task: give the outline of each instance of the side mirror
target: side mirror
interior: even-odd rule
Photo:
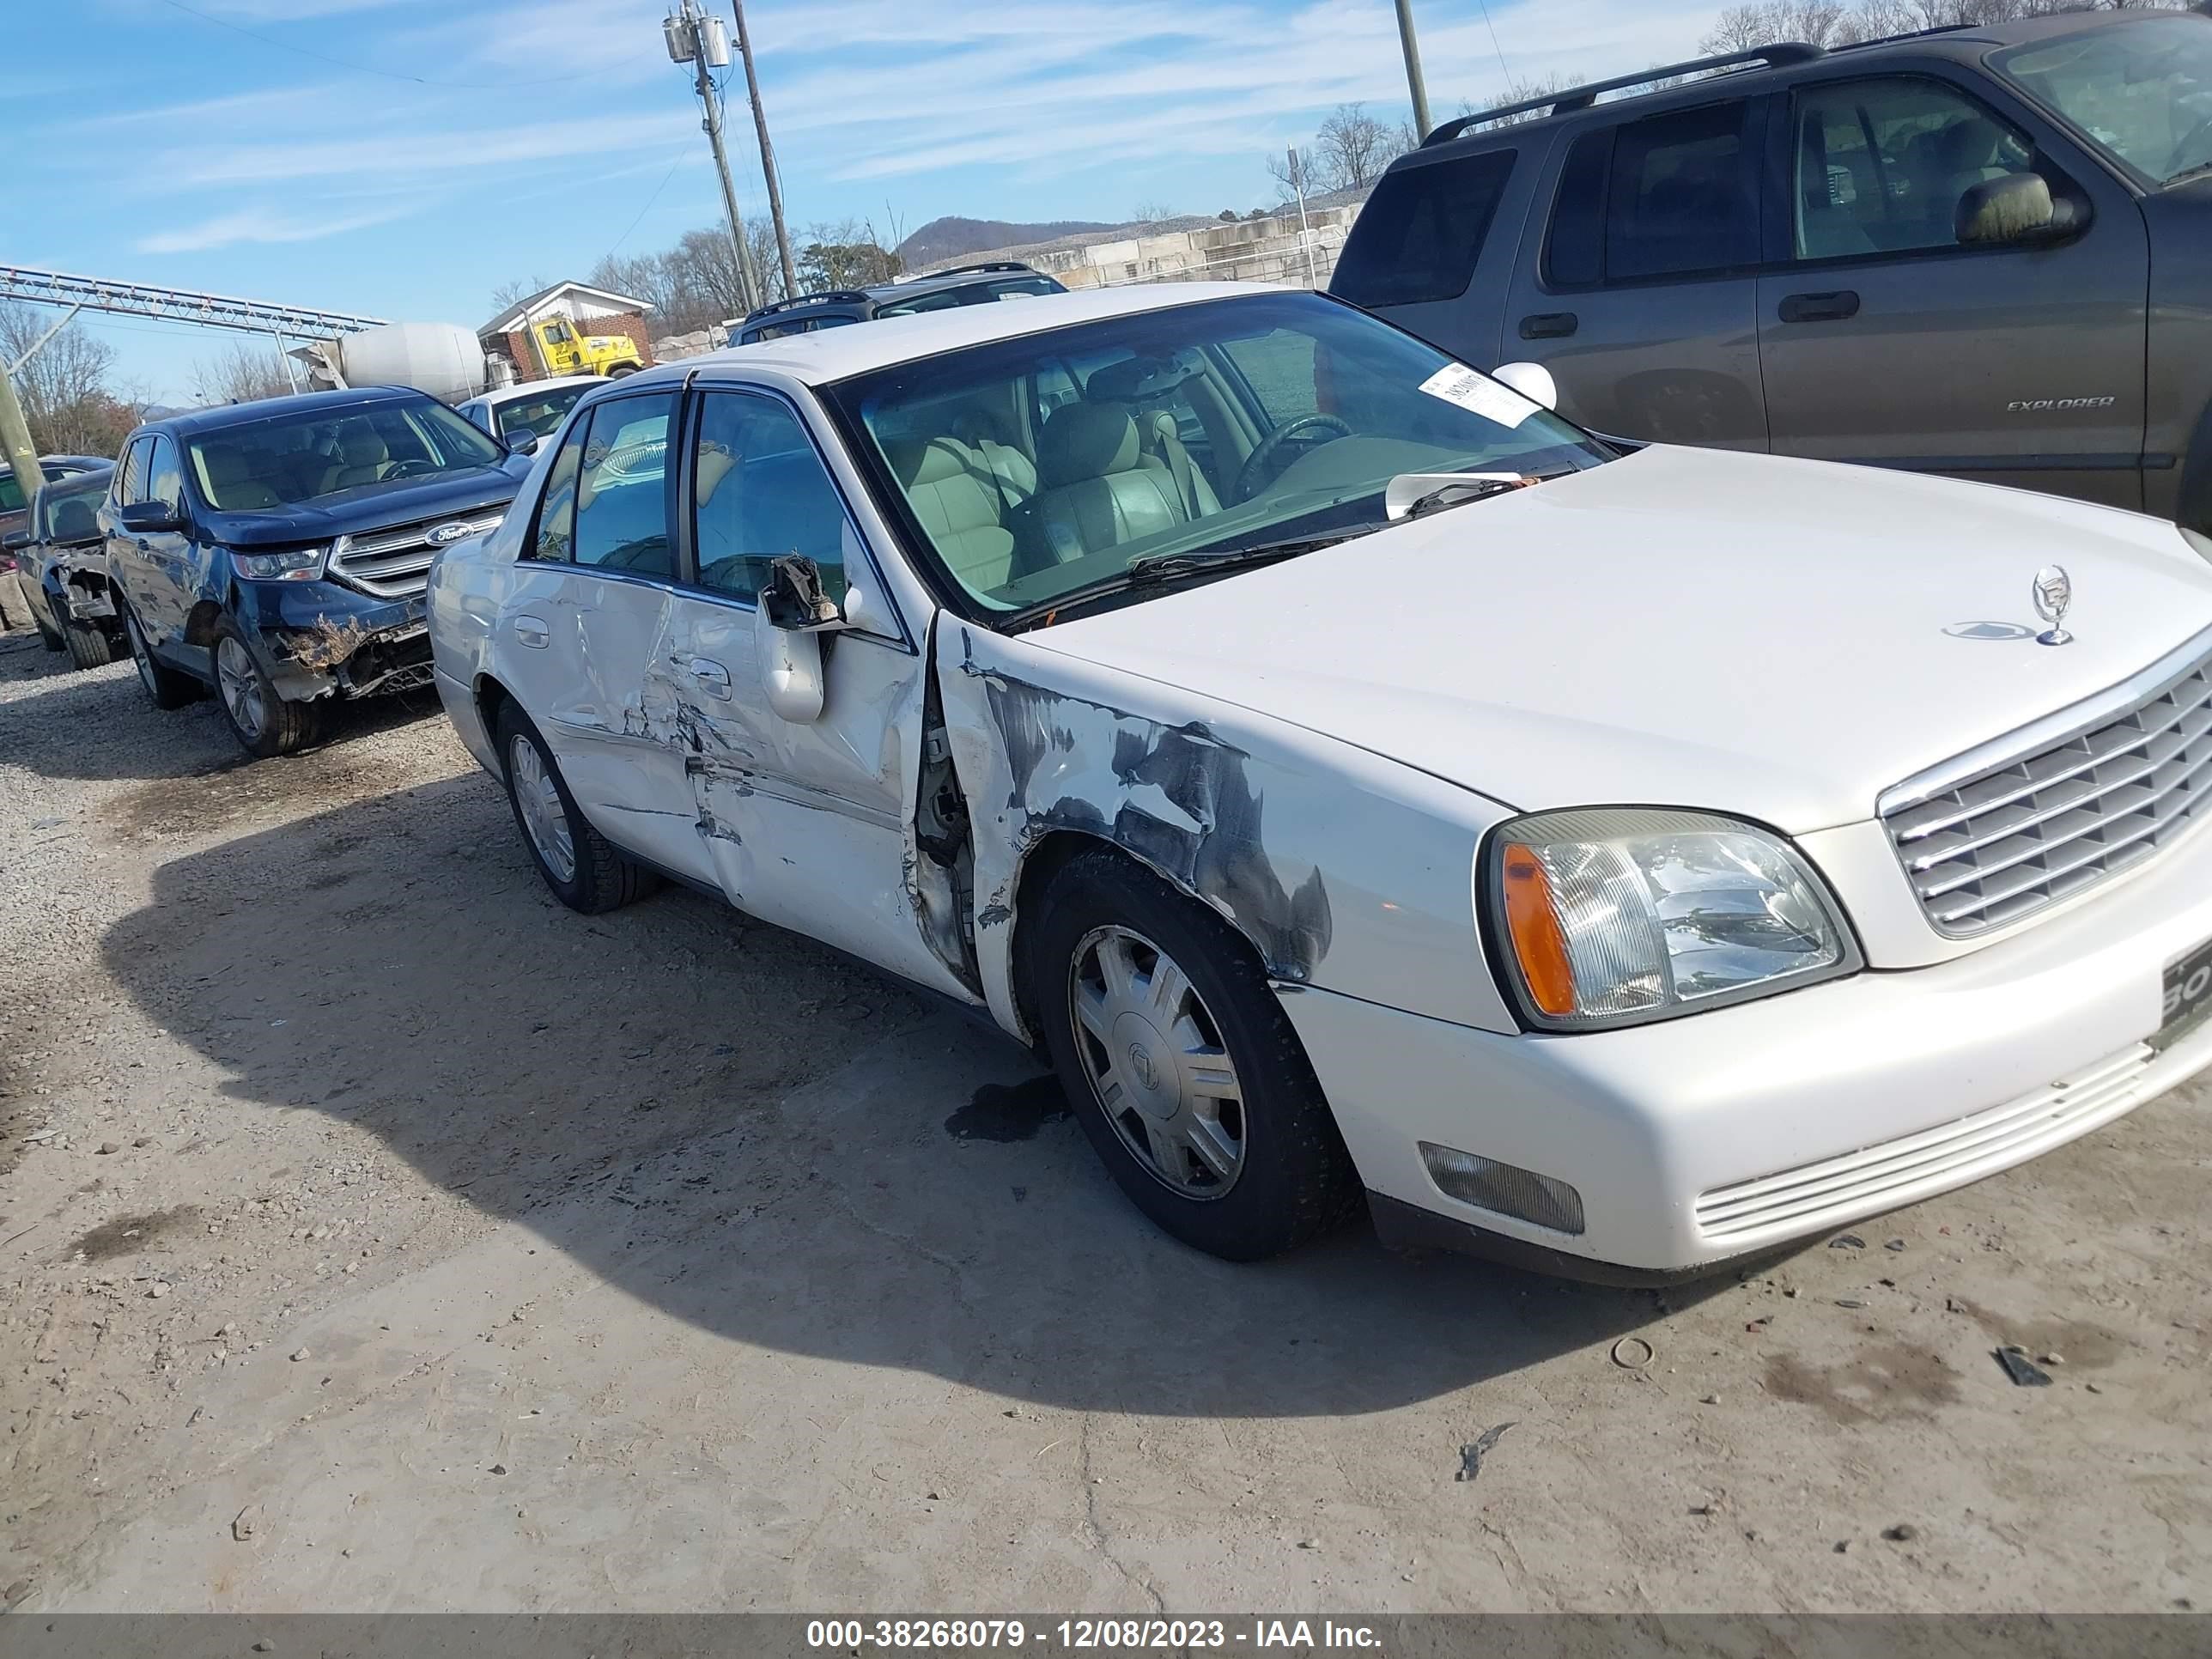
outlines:
[[[30,544],[32,538],[27,528],[8,532],[3,537],[0,537],[0,550],[12,555],[20,551]]]
[[[2054,198],[2049,181],[2036,173],[2022,173],[1983,181],[1963,191],[1954,215],[1954,231],[1960,245],[1995,246],[2049,242],[2071,234],[2080,228],[2080,218],[2072,202]]]
[[[124,531],[142,534],[174,531],[181,528],[181,520],[176,509],[158,500],[130,503],[121,507],[117,514],[118,523]]]
[[[514,454],[526,456],[534,455],[539,445],[538,435],[526,429],[518,435],[507,438],[505,441],[509,451]]]
[[[759,592],[754,629],[756,655],[769,705],[779,717],[799,725],[810,723],[820,718],[825,702],[823,635],[848,625],[842,611],[823,592],[819,569],[812,560],[797,555],[772,558],[769,584]]]
[[[1532,362],[1517,362],[1500,366],[1491,377],[1548,410],[1557,411],[1559,393],[1554,377],[1544,365]]]

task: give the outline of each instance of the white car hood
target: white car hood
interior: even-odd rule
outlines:
[[[2212,624],[2212,568],[2162,521],[2038,495],[1858,467],[1657,446],[1592,471],[1439,513],[1293,560],[1030,633],[1031,643],[1291,722],[1393,758],[1522,810],[1611,803],[1685,805],[1747,816],[1796,835],[1870,817],[1881,791],[1912,774],[2124,680]],[[1953,626],[1991,621],[2039,632],[2031,581],[2045,564],[2063,564],[2074,581],[2073,644],[1955,637]]]

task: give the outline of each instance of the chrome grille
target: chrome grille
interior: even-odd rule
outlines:
[[[2200,636],[2178,665],[2171,658],[2130,702],[2092,713],[2093,724],[2035,743],[2030,751],[1929,789],[1903,786],[1886,797],[1882,817],[1925,913],[1940,933],[1963,938],[2003,927],[2149,858],[2191,825],[2204,819],[2212,779],[2212,653]]]
[[[447,524],[459,523],[473,536],[497,527],[505,515],[506,503],[494,503],[445,514],[415,522],[341,537],[334,544],[330,561],[331,573],[376,596],[402,599],[424,591],[428,572],[439,549],[427,540],[429,532]]]

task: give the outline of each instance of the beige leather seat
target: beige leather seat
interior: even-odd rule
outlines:
[[[959,579],[975,590],[988,592],[1005,587],[1013,574],[1014,536],[1002,523],[1003,503],[981,458],[957,439],[943,437],[891,445],[888,457],[895,477],[939,552]]]
[[[210,504],[221,511],[249,511],[275,507],[282,503],[274,489],[253,477],[253,467],[243,451],[238,446],[211,444],[201,450],[202,463],[210,496]]]
[[[381,436],[364,423],[343,428],[339,436],[337,464],[326,471],[319,491],[325,494],[379,481],[385,476],[390,459],[388,448]]]
[[[1146,453],[1129,406],[1117,401],[1067,404],[1052,412],[1040,437],[1039,489],[1031,511],[1039,533],[1054,557],[1062,562],[1170,529],[1190,519],[1170,470],[1159,457]]]

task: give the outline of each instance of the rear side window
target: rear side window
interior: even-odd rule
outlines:
[[[1513,149],[1498,149],[1445,161],[1407,167],[1390,172],[1380,181],[1355,222],[1329,284],[1331,291],[1362,307],[1374,307],[1453,299],[1466,291],[1518,153]]]
[[[577,563],[665,578],[676,574],[667,517],[668,437],[677,393],[613,399],[599,404],[592,410],[575,493],[574,534],[570,557]]]
[[[1739,102],[1687,111],[1627,125],[1620,131],[1615,143],[1606,214],[1605,263],[1607,281],[1680,274],[1751,263],[1757,258],[1756,204],[1745,162],[1743,130],[1749,106]]]
[[[1756,188],[1744,137],[1749,105],[1735,102],[1674,112],[1586,133],[1574,143],[1562,171],[1547,246],[1546,277],[1556,287],[1576,287],[1691,274],[1754,263],[1759,254]]]

